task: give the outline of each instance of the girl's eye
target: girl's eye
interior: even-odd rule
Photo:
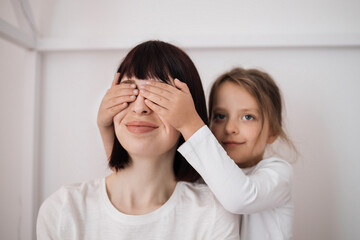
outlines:
[[[247,120],[245,121],[254,120],[254,117],[251,115],[247,115],[249,114],[245,115],[242,117],[242,120]]]
[[[225,115],[221,114],[217,114],[219,113],[213,115],[215,116],[213,117],[215,121],[216,120],[221,120],[225,119]]]

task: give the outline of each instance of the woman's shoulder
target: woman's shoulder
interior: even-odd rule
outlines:
[[[205,182],[200,181],[192,182],[181,181],[177,184],[181,184],[182,188],[186,191],[190,190],[191,191],[197,192],[205,194],[209,194],[207,193],[210,192],[210,191],[208,187]]]
[[[104,178],[98,178],[100,179],[96,179],[79,183],[75,183],[63,186],[53,194],[53,197],[72,196],[76,197],[79,196],[83,196],[91,194],[99,190],[104,182]]]
[[[86,217],[97,211],[101,211],[99,198],[104,184],[104,179],[97,179],[91,181],[80,183],[63,186],[51,195],[42,203],[38,213],[37,222],[37,233],[39,239],[49,239],[49,236],[57,236],[59,233],[59,228],[69,229],[73,229],[86,219]],[[59,237],[57,239],[63,238]]]
[[[224,208],[216,198],[207,185],[203,183],[198,183],[180,182],[182,190],[181,192],[181,196],[176,207],[179,208],[179,212],[185,212],[192,216],[191,218],[196,222],[194,219],[198,219],[197,225],[198,223],[200,227],[200,225],[205,224],[207,228],[211,228],[212,235],[213,239],[223,239],[225,233],[227,232],[228,234],[233,233],[232,237],[238,236],[239,228],[239,219],[238,215],[231,213]]]
[[[97,179],[85,182],[72,184],[63,186],[55,192],[48,197],[42,204],[40,208],[40,212],[47,212],[46,209],[54,211],[54,209],[58,209],[62,208],[67,205],[73,206],[77,204],[83,202],[90,197],[96,197],[101,189],[104,178],[99,178],[101,179]]]
[[[180,196],[182,201],[186,202],[187,200],[191,202],[196,203],[200,205],[211,205],[216,204],[215,201],[215,197],[214,195],[209,188],[205,183],[197,182],[191,183],[193,182],[178,182],[181,186]]]

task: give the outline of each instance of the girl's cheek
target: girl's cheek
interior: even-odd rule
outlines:
[[[210,130],[213,131],[219,131],[222,127],[223,129],[223,124],[215,121],[216,120],[214,120],[210,122]]]
[[[211,124],[210,127],[210,129],[216,138],[219,138],[220,136],[220,131],[221,133],[220,128],[221,127],[217,124]]]
[[[213,123],[210,123],[210,129],[213,133],[214,135],[216,131],[216,129]]]

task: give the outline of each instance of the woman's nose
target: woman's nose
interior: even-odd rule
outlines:
[[[147,114],[151,113],[152,110],[145,104],[145,98],[143,96],[139,95],[138,94],[135,101],[131,103],[130,104],[131,111],[132,111],[137,114]]]
[[[233,120],[229,119],[226,124],[225,129],[225,130],[227,134],[238,134],[239,132],[239,128],[238,124],[236,120]]]

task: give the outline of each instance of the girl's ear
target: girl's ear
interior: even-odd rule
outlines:
[[[269,133],[268,139],[267,140],[267,144],[271,144],[277,139],[278,135],[279,134],[275,134]]]

